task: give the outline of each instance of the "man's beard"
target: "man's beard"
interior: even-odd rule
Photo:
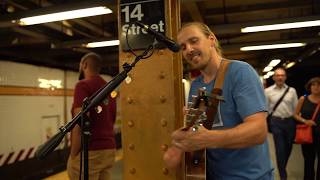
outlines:
[[[207,63],[203,63],[202,57],[203,59],[203,57],[201,52],[197,50],[196,50],[194,51],[193,51],[191,55],[188,57],[190,58],[189,63],[191,67],[192,70],[201,70],[205,69],[205,68],[207,65]],[[194,56],[199,56],[197,57],[201,59],[199,60],[197,60],[195,64],[195,62],[193,62],[192,58],[193,60]]]
[[[84,72],[82,71],[81,70],[78,78],[80,80],[84,79]]]

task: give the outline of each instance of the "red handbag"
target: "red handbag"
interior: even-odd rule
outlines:
[[[312,126],[311,126],[304,124],[299,124],[296,126],[296,130],[295,143],[300,144],[309,144],[313,143]],[[314,121],[318,112],[320,106],[320,102],[319,102],[313,114],[312,119]]]
[[[300,144],[309,144],[313,143],[312,128],[313,127],[305,124],[300,124],[296,126],[296,132],[295,139],[295,143]]]

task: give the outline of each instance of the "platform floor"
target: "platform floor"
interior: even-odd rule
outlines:
[[[303,179],[303,159],[300,145],[295,144],[291,155],[289,161],[287,169],[288,173],[288,180],[299,180]],[[117,152],[116,161],[115,165],[112,170],[112,180],[122,180],[123,158],[122,160],[123,153],[122,155],[122,150],[118,150]],[[268,135],[268,136],[270,152],[273,165],[275,169],[275,180],[278,180],[279,178],[276,165],[275,153],[273,140],[271,134]],[[51,176],[44,179],[45,180],[69,180],[66,171],[64,171]]]

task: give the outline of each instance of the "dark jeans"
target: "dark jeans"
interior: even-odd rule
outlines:
[[[319,144],[320,138],[319,133],[319,129],[313,128],[313,143],[311,144],[302,144],[301,146],[304,159],[304,180],[314,180],[315,178],[315,164],[316,156],[319,160],[320,151]],[[316,175],[316,179],[319,180],[320,178],[320,172],[319,161],[318,159]]]
[[[286,118],[284,119],[276,117],[272,117],[271,120],[271,129],[273,136],[275,146],[277,163],[279,173],[281,180],[286,180],[287,178],[286,166],[291,153],[295,135],[295,120],[292,118]]]

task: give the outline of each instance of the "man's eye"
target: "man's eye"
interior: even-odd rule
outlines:
[[[192,39],[191,42],[192,43],[194,44],[195,43],[199,40],[196,39]]]

